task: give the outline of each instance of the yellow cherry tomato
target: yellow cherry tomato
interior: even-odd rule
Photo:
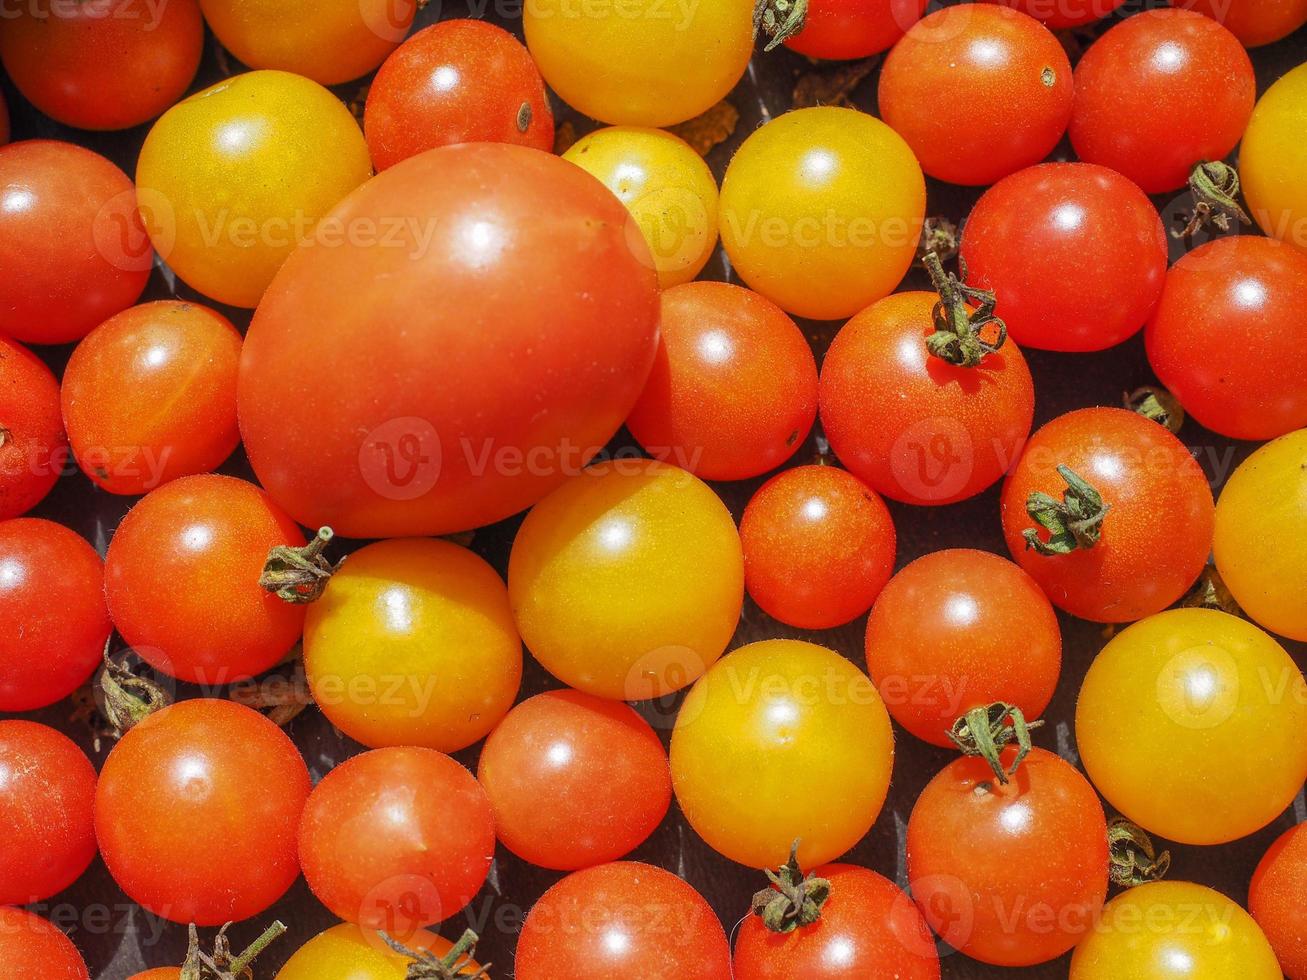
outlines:
[[[738,623],[743,597],[743,557],[738,533],[729,511],[706,484],[680,468],[652,460],[623,458],[597,464],[574,476],[532,509],[517,534],[509,560],[509,589],[513,611],[526,646],[552,674],[570,686],[601,697],[634,701],[659,697],[690,684],[721,656]]]
[[[669,126],[700,115],[726,96],[740,79],[753,53],[753,0],[529,0],[522,9],[526,42],[546,81],[565,102],[586,115],[606,123],[645,126]]]
[[[307,78],[280,71],[255,71],[225,80],[175,105],[154,124],[142,147],[136,171],[138,205],[154,248],[183,281],[207,296],[233,306],[253,308],[287,256],[300,240],[313,237],[319,219],[371,175],[371,164],[362,132],[347,108],[329,91]],[[338,237],[360,234],[381,235],[384,229],[330,229]]]
[[[886,797],[893,763],[893,735],[886,708],[869,678],[836,652],[804,641],[782,639],[750,643],[722,659],[692,688],[677,717],[670,753],[675,796],[688,822],[706,842],[731,860],[759,869],[784,864],[795,840],[800,840],[799,861],[805,869],[829,862],[851,848],[872,828]]]
[[[243,63],[253,68],[281,69],[303,75],[325,85],[340,84],[361,76],[376,68],[405,37],[418,7],[418,0],[199,0],[205,19],[221,43]]]
[[[421,746],[452,753],[482,739],[510,709],[519,688],[522,666],[521,642],[512,620],[505,584],[491,566],[469,550],[439,539],[395,539],[372,544],[349,556],[329,581],[321,598],[308,607],[303,643],[306,672],[314,698],[330,721],[350,737],[370,747]]]
[[[925,184],[919,164],[905,141],[878,118],[850,109],[823,107],[794,110],[761,127],[745,141],[729,165],[721,190],[721,239],[733,265],[747,284],[794,315],[823,320],[846,318],[894,291],[913,261],[919,242],[925,207]]]
[[[365,931],[353,924],[341,924],[328,929],[308,941],[293,954],[277,975],[276,980],[405,980],[413,960],[388,946],[379,933]],[[449,956],[452,949],[452,942],[425,930],[420,930],[404,939],[403,946],[414,951],[427,950],[439,958]],[[473,976],[481,967],[474,961],[464,962],[465,957],[456,961],[460,968],[456,976]]]
[[[1228,589],[1248,616],[1265,628],[1294,640],[1307,641],[1307,429],[1285,435],[1261,447],[1236,469],[1221,492],[1216,509],[1213,551],[1217,567]]]
[[[1265,233],[1307,250],[1307,138],[1307,63],[1285,74],[1268,89],[1257,103],[1243,137],[1239,155],[1239,175],[1250,214]]]
[[[1072,958],[1068,980],[1282,980],[1282,975],[1269,943],[1251,916],[1233,901],[1210,888],[1188,882],[1162,881],[1132,887],[1105,905],[1100,920],[1078,946]]]
[[[662,289],[692,281],[706,265],[717,243],[718,187],[705,161],[684,140],[661,130],[636,127],[610,127],[584,136],[562,156],[598,178],[625,204],[649,245]]]
[[[1187,608],[1163,612],[1132,625],[1110,641],[1093,662],[1081,686],[1075,722],[1080,757],[1089,778],[1113,807],[1147,830],[1177,842],[1208,845],[1228,842],[1255,832],[1277,818],[1293,800],[1307,778],[1307,685],[1292,658],[1272,637],[1246,621],[1216,610]]]

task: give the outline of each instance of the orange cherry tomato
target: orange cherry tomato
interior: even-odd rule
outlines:
[[[1174,0],[1174,5],[1214,18],[1232,32],[1245,47],[1252,48],[1272,43],[1286,37],[1307,23],[1307,0],[1240,0],[1234,3],[1223,0]]]
[[[89,980],[89,973],[80,953],[64,933],[46,919],[20,908],[0,907],[0,964],[4,965],[6,980]]]
[[[1251,882],[1248,904],[1249,911],[1270,942],[1280,966],[1290,980],[1307,980],[1307,907],[1302,898],[1307,891],[1307,824],[1298,824],[1283,833],[1272,845],[1257,866]]]
[[[0,335],[0,521],[20,516],[42,501],[53,487],[66,460],[67,442],[59,406],[59,383],[46,365],[22,345]]]

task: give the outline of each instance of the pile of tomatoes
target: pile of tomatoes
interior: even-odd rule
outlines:
[[[1190,0],[1148,10],[1114,0],[1006,0],[927,9],[923,0],[531,0],[514,16],[443,19],[414,0],[25,0],[0,20],[0,534],[0,978],[192,980],[302,980],[911,978],[1071,975],[1072,980],[1307,980],[1307,684],[1300,669],[1307,632],[1307,69],[1307,0]],[[773,114],[767,82],[792,76],[799,107]],[[1276,71],[1259,85],[1248,49],[1266,47]],[[759,125],[731,130],[754,93]]]

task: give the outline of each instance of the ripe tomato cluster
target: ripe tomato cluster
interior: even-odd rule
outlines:
[[[1307,2],[1191,0],[1137,12],[1113,0],[994,0],[926,10],[924,0],[531,0],[516,15],[458,19],[416,0],[25,0],[0,23],[0,792],[0,980],[477,980],[754,980],[1065,976],[1078,980],[1307,980],[1307,832],[1298,824],[1307,774],[1307,312]],[[109,957],[89,911],[98,902],[162,922],[170,947],[129,926],[133,963]],[[739,126],[743,94],[758,95],[757,127]]]

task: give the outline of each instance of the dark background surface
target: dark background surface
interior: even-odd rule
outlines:
[[[120,980],[147,966],[178,965],[185,955],[185,928],[153,919],[123,897],[98,859],[77,885],[36,909],[69,931],[98,980]],[[1123,392],[1153,381],[1139,336],[1115,349],[1087,356],[1026,351],[1037,389],[1036,426],[1077,407],[1120,404]],[[532,902],[561,875],[528,866],[500,847],[487,886],[470,907],[440,930],[452,938],[469,924],[483,936],[478,959],[496,964],[493,976],[511,976],[516,929]],[[652,838],[630,857],[658,864],[682,875],[711,901],[729,933],[746,911],[760,877],[718,856],[689,829],[674,807]],[[847,858],[904,883],[903,835],[911,808],[922,787],[951,757],[949,752],[923,744],[899,730],[893,787],[877,824]],[[994,488],[968,502],[929,510],[890,503],[899,533],[899,567],[927,552],[954,547],[975,547],[1006,555],[998,518],[998,489]],[[791,107],[796,79],[815,70],[811,63],[785,49],[758,56],[730,100],[742,115],[734,136],[708,157],[719,180],[735,148],[757,125]],[[1172,877],[1212,885],[1242,903],[1253,868],[1274,837],[1307,814],[1301,793],[1292,810],[1259,834],[1218,848],[1173,847]],[[1064,660],[1062,679],[1035,742],[1077,762],[1072,721],[1076,694],[1088,665],[1111,633],[1104,627],[1063,616]],[[109,496],[77,472],[63,478],[34,515],[62,521],[86,536],[102,553],[113,530],[134,499]],[[336,921],[310,894],[301,879],[265,916],[232,928],[238,948],[276,916],[291,928],[262,959],[256,973],[270,978],[295,948]],[[13,139],[54,138],[81,143],[110,157],[130,175],[148,126],[113,134],[91,134],[61,126],[38,114],[5,79],[1,81],[12,117]],[[757,639],[798,636],[833,647],[862,667],[864,617],[839,630],[810,634],[778,624],[747,600],[732,648]],[[312,708],[289,728],[316,778],[363,748],[337,732]],[[1217,436],[1188,421],[1181,433],[1218,490],[1230,471],[1256,447]],[[1260,91],[1307,57],[1307,29],[1252,53]],[[1037,968],[1010,970],[989,967],[944,950],[944,978],[1065,978],[1069,957]],[[57,726],[83,744],[99,768],[110,744],[94,752],[88,727],[66,702],[27,716]],[[928,212],[961,221],[980,191],[929,182]],[[503,573],[519,518],[477,532],[471,546]],[[241,68],[210,40],[193,92]],[[157,267],[143,300],[180,296],[216,306]],[[450,0],[419,13],[418,25],[482,12],[481,0]],[[762,479],[715,486],[737,518]],[[521,698],[560,685],[527,656]],[[639,707],[666,739],[680,699]],[[840,325],[803,323],[819,360]],[[1154,198],[1170,228],[1188,204],[1185,195]],[[875,112],[875,71],[853,92],[852,105]],[[581,133],[596,127],[553,100],[560,122],[570,119]],[[47,348],[42,353],[58,374],[71,348]],[[366,79],[334,89],[350,103],[365,91]],[[704,274],[706,278],[730,279],[719,251]],[[239,451],[223,471],[253,479]],[[809,462],[817,450],[811,436],[791,463]],[[1076,47],[1105,29],[1103,25],[1068,40],[1075,61]],[[243,329],[250,314],[218,306]],[[1300,666],[1307,665],[1307,652],[1302,645],[1289,646]],[[904,287],[926,288],[925,276],[914,272]],[[457,756],[475,769],[477,746]],[[492,14],[491,18],[520,33],[520,23]],[[623,431],[612,447],[634,445]],[[1051,158],[1069,158],[1065,142]],[[1173,258],[1184,249],[1173,242]]]

